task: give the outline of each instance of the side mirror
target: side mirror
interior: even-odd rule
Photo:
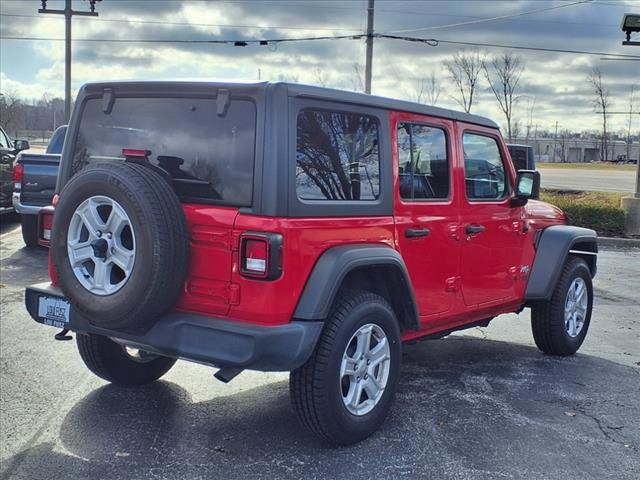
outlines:
[[[30,143],[26,140],[15,140],[14,143],[14,149],[16,153],[30,148]]]
[[[516,183],[515,196],[511,201],[511,206],[513,207],[524,206],[531,198],[535,199],[539,197],[540,183],[540,174],[538,171],[530,170],[520,170],[517,172]]]

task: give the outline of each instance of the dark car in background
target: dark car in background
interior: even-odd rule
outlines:
[[[0,127],[0,214],[9,213],[13,211],[12,202],[13,180],[13,171],[17,153],[21,151],[29,148],[29,142],[25,140],[16,140],[13,143],[2,127]]]
[[[535,161],[533,147],[528,145],[514,144],[507,144],[507,147],[516,170],[535,170]]]
[[[21,214],[22,237],[27,247],[34,247],[38,245],[38,214],[41,208],[51,204],[52,199],[57,179],[61,154],[67,129],[66,124],[56,129],[48,144],[45,154],[22,153],[18,156],[13,174],[13,205],[16,211]]]

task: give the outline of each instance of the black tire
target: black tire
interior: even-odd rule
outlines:
[[[140,359],[136,359],[127,352],[124,346],[105,337],[89,333],[77,333],[76,338],[80,355],[85,364],[95,375],[111,383],[130,386],[143,385],[157,380],[165,374],[175,363],[176,359],[160,356],[141,353]]]
[[[392,308],[385,299],[373,293],[360,291],[341,294],[333,307],[314,352],[308,361],[290,374],[290,394],[293,406],[299,421],[309,430],[331,444],[342,445],[353,444],[366,438],[379,428],[384,421],[393,402],[400,372],[401,354],[400,330]],[[375,324],[382,328],[389,342],[391,359],[387,384],[380,399],[370,412],[357,416],[348,411],[342,399],[342,392],[340,382],[340,367],[343,355],[351,338],[360,327],[370,323]]]
[[[540,350],[549,354],[561,356],[567,356],[576,353],[585,339],[590,322],[593,302],[593,293],[591,273],[585,261],[578,257],[570,256],[563,267],[561,274],[550,300],[545,302],[538,302],[531,307],[531,324],[535,343]],[[581,331],[574,337],[570,336],[566,329],[564,310],[568,291],[575,278],[583,278],[587,289],[588,301],[584,324]]]
[[[62,290],[77,311],[93,324],[105,328],[138,331],[148,328],[158,316],[173,306],[182,290],[189,266],[189,240],[186,219],[179,200],[166,180],[150,167],[133,163],[112,161],[88,166],[72,178],[61,192],[54,219],[51,249],[53,265]],[[86,199],[98,195],[106,196],[118,202],[130,218],[135,237],[136,254],[131,274],[124,285],[117,292],[107,295],[98,295],[85,288],[76,277],[69,261],[67,250],[67,235],[72,217],[78,206]]]
[[[38,246],[38,215],[27,214],[23,214],[21,217],[21,227],[22,237],[26,247],[30,248],[34,248]]]

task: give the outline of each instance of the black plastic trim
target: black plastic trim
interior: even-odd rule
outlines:
[[[546,228],[538,237],[536,254],[525,292],[525,300],[529,301],[550,299],[570,249],[576,244],[592,244],[593,253],[598,253],[596,232],[590,229],[564,225],[557,225]],[[596,274],[596,256],[592,255],[590,267],[592,276]]]
[[[324,252],[318,260],[307,282],[294,314],[294,319],[305,320],[323,320],[327,318],[336,295],[343,281],[349,272],[361,267],[390,266],[397,268],[403,281],[402,290],[406,292],[407,297],[403,302],[410,313],[408,324],[413,329],[419,329],[418,308],[409,275],[405,264],[399,253],[390,247],[366,244],[356,244],[334,247]]]
[[[252,239],[259,239],[267,242],[268,248],[267,269],[265,274],[261,275],[247,270],[241,265],[240,272],[243,275],[254,279],[269,280],[269,281],[278,279],[282,273],[282,257],[283,237],[281,234],[269,232],[263,232],[247,231],[242,234],[240,238],[240,254],[241,264],[245,258],[246,240]]]
[[[142,334],[134,334],[110,330],[93,326],[85,318],[75,313],[72,306],[69,323],[52,325],[57,327],[79,332],[88,332],[109,337],[119,342],[151,352],[166,356],[188,360],[218,367],[228,366],[263,371],[290,371],[304,364],[313,351],[323,326],[323,322],[299,322],[295,321],[279,326],[263,326],[236,321],[225,320],[194,314],[178,312],[171,312],[161,316],[149,330]],[[38,315],[39,296],[50,296],[64,298],[60,290],[47,283],[28,286],[25,292],[25,304],[29,313],[37,323],[46,323]]]

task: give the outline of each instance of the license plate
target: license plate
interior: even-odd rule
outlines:
[[[64,299],[56,297],[47,297],[39,296],[38,315],[45,324],[63,329],[69,321],[70,313],[70,303]]]

